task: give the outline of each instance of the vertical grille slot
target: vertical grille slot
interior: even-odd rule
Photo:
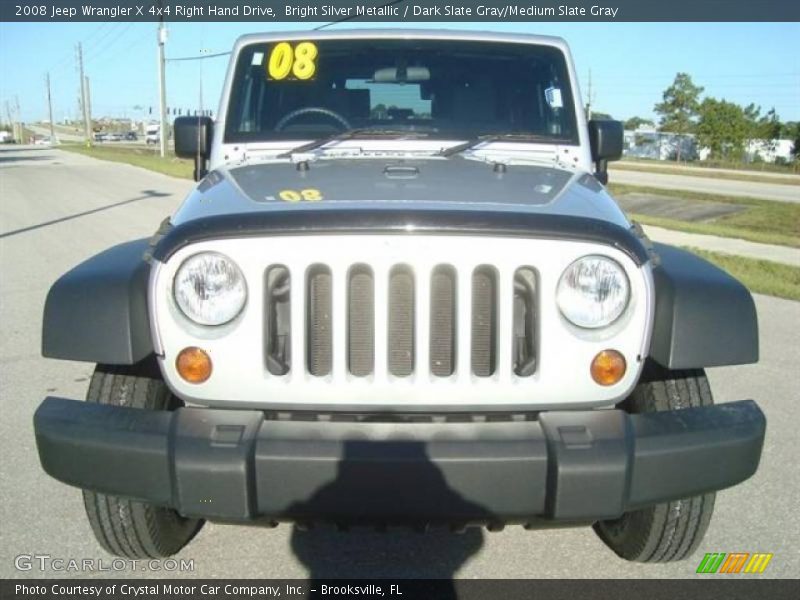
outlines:
[[[410,268],[403,266],[393,267],[390,273],[389,280],[388,325],[388,369],[391,374],[398,377],[409,376],[414,370],[414,321],[415,315],[414,308],[414,279]]]
[[[323,376],[331,373],[332,357],[332,278],[330,269],[323,265],[314,265],[309,268],[307,275],[307,295],[306,299],[307,313],[306,317],[307,329],[307,359],[308,371],[315,376]]]
[[[532,375],[536,371],[537,354],[536,291],[536,273],[531,267],[522,267],[516,270],[514,277],[513,328],[513,367],[516,376],[525,377]]]
[[[456,333],[456,272],[451,266],[439,265],[433,270],[431,278],[430,327],[430,369],[433,374],[440,377],[447,377],[454,373]]]
[[[348,368],[352,375],[362,377],[370,375],[374,369],[374,278],[371,269],[365,265],[357,265],[351,268],[348,278]]]
[[[273,375],[284,375],[289,372],[291,365],[291,284],[289,271],[285,266],[277,265],[269,268],[266,274],[265,285],[265,360],[268,371]]]
[[[485,265],[476,268],[472,274],[471,359],[472,372],[476,375],[482,377],[491,376],[495,371],[496,366],[497,310],[497,273],[492,267]]]

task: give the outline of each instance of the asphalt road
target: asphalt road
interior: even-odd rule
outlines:
[[[788,185],[777,183],[756,182],[728,179],[674,174],[666,172],[636,171],[632,170],[616,169],[611,165],[609,169],[609,180],[613,183],[650,187],[663,189],[687,190],[701,193],[758,198],[776,201],[796,203],[800,202],[800,185]]]
[[[179,557],[194,560],[194,571],[181,574],[188,577],[447,577],[480,578],[571,577],[653,578],[692,577],[703,552],[771,552],[775,554],[764,576],[796,577],[800,572],[800,515],[796,509],[800,488],[798,425],[800,421],[800,399],[797,365],[800,361],[800,303],[756,296],[761,326],[762,359],[759,365],[711,370],[710,377],[718,402],[747,398],[758,399],[768,416],[768,436],[760,470],[750,481],[718,495],[715,517],[697,555],[688,561],[666,565],[639,565],[624,562],[607,550],[589,528],[528,532],[516,526],[494,534],[475,529],[464,534],[354,531],[345,534],[323,529],[301,532],[286,524],[272,530],[210,523]],[[48,288],[57,277],[83,259],[115,243],[151,234],[163,217],[175,207],[190,184],[124,165],[99,161],[50,149],[24,150],[0,148],[0,388],[3,434],[0,438],[0,577],[80,576],[76,573],[16,571],[13,558],[21,554],[111,560],[98,547],[85,520],[80,492],[46,477],[39,466],[31,425],[32,414],[43,397],[49,394],[78,398],[84,396],[92,365],[41,359],[39,352],[42,307]],[[181,575],[177,573],[124,571],[105,575],[132,576]]]

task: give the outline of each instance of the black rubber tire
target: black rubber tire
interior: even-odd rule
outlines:
[[[593,527],[605,544],[621,557],[631,561],[656,563],[682,560],[694,553],[706,533],[713,511],[716,493],[702,495],[661,504],[624,514],[621,518],[597,522]],[[647,363],[641,380],[631,395],[622,406],[631,413],[641,413],[680,409],[714,404],[709,384],[702,369],[671,371],[652,363]]]
[[[88,520],[100,545],[111,554],[134,559],[167,557],[176,553],[190,541],[203,525],[204,520],[184,518],[173,510],[115,496],[83,490],[83,498]],[[169,391],[154,360],[147,360],[133,366],[117,366],[97,365],[91,380],[86,400],[90,402],[155,410],[172,410],[180,405],[180,401]]]

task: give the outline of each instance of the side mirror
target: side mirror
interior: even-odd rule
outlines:
[[[622,157],[623,143],[623,125],[622,121],[606,120],[591,120],[588,124],[591,155],[596,167],[595,177],[604,185],[608,183],[607,162],[617,160]]]
[[[213,134],[213,120],[206,116],[186,116],[176,118],[174,122],[174,138],[175,154],[181,158],[193,159],[195,161],[194,180],[199,181],[207,174],[207,163],[210,157]]]

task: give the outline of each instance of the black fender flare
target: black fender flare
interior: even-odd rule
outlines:
[[[70,360],[121,365],[135,364],[153,353],[153,345],[150,332],[147,297],[150,265],[143,257],[149,246],[148,239],[140,239],[118,245],[88,259],[59,278],[50,288],[44,307],[42,338],[42,353],[45,357]]]
[[[684,369],[756,363],[759,356],[758,323],[754,301],[747,288],[726,272],[691,252],[663,244],[652,244],[659,259],[653,270],[656,302],[650,352],[651,359],[670,369]]]

